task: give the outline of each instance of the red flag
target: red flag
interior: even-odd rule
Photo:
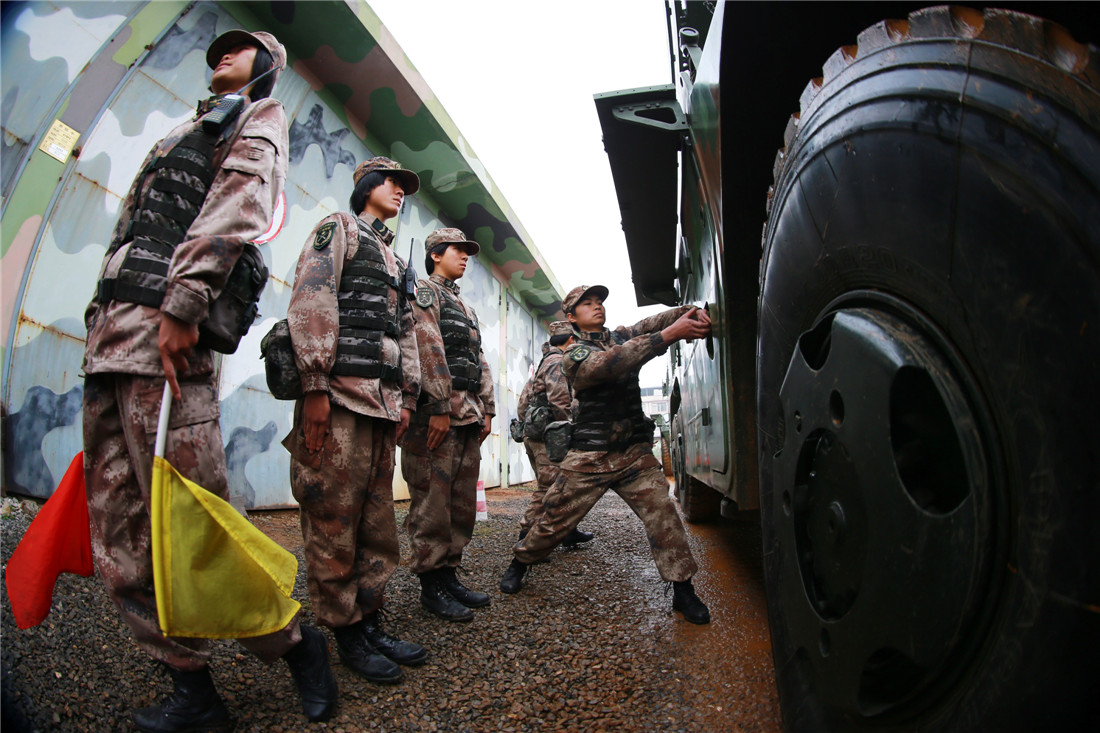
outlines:
[[[83,452],[76,455],[54,493],[42,507],[28,528],[6,567],[6,585],[11,606],[18,628],[23,629],[36,625],[46,618],[50,610],[54,585],[59,574],[65,571],[87,577],[93,573],[90,539],[90,529],[83,468]]]

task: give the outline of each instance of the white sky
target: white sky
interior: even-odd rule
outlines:
[[[592,0],[582,3],[552,0],[367,0],[432,90],[490,174],[548,264],[564,292],[579,284],[608,286],[608,326],[626,325],[663,310],[663,306],[637,307],[611,174],[593,99],[597,93],[671,82],[664,4],[659,0]],[[662,357],[647,364],[642,373],[642,386],[658,386],[664,379],[666,360]]]

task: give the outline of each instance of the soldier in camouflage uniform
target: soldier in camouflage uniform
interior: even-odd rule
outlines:
[[[407,428],[420,391],[420,366],[405,262],[393,251],[394,234],[382,223],[398,215],[405,196],[418,191],[419,177],[388,158],[375,157],[359,165],[353,175],[355,187],[349,204],[357,216],[340,212],[323,219],[307,240],[299,259],[287,318],[304,397],[296,402],[293,431],[284,442],[291,454],[291,489],[299,504],[312,609],[321,624],[332,628],[343,663],[372,682],[395,683],[404,677],[398,664],[419,665],[428,657],[424,647],[392,637],[378,623],[386,584],[400,560],[392,490],[396,444]]]
[[[528,566],[546,556],[580,521],[609,488],[619,494],[643,522],[658,571],[673,587],[673,609],[681,612],[688,621],[700,624],[709,622],[709,610],[696,595],[691,580],[697,569],[679,516],[669,496],[669,486],[659,463],[652,454],[653,422],[643,413],[638,378],[641,365],[661,354],[676,340],[706,337],[710,332],[710,318],[701,310],[685,305],[642,320],[633,326],[606,330],[603,301],[609,291],[603,286],[581,286],[569,291],[562,307],[578,338],[561,363],[577,401],[570,451],[561,464],[561,476],[544,498],[544,512],[513,550],[515,558],[505,572],[499,588],[506,593],[517,593]]]
[[[448,621],[470,621],[474,615],[470,609],[489,605],[489,595],[466,588],[455,575],[465,547],[472,537],[476,514],[476,486],[480,465],[480,445],[489,434],[495,409],[492,376],[481,349],[481,337],[476,314],[459,296],[460,289],[456,282],[464,274],[468,257],[476,255],[480,248],[458,229],[444,228],[433,231],[426,239],[425,267],[431,278],[419,281],[416,296],[416,331],[421,373],[421,390],[414,418],[402,442],[402,472],[410,491],[411,503],[406,522],[412,553],[411,568],[421,581],[421,603],[426,610]]]
[[[544,496],[560,474],[558,465],[548,459],[544,437],[545,426],[554,421],[567,421],[572,419],[572,393],[561,367],[562,356],[573,340],[572,326],[566,321],[556,321],[549,326],[550,338],[543,346],[543,355],[534,374],[522,390],[518,401],[517,412],[524,420],[524,445],[532,468],[535,472],[537,487],[521,521],[519,539],[523,539],[537,518],[542,514]],[[593,539],[593,534],[575,529],[560,543],[567,548]]]
[[[166,637],[159,628],[151,560],[150,502],[152,457],[161,396],[166,378],[174,394],[165,457],[181,474],[225,499],[229,497],[212,353],[199,338],[199,328],[247,242],[265,232],[286,176],[288,138],[282,104],[267,96],[286,59],[284,47],[270,34],[234,30],[217,37],[206,53],[214,97],[199,103],[197,114],[155,145],[128,193],[101,268],[96,294],[86,312],[87,339],[83,367],[86,376],[83,412],[84,460],[94,559],[109,594],[143,650],[167,667],[175,689],[163,703],[131,712],[136,726],[142,731],[229,730],[236,724],[214,687],[207,665],[210,655],[206,640]],[[286,658],[298,688],[305,714],[312,720],[326,720],[335,710],[337,695],[323,634],[294,618],[281,632],[239,641],[265,662]],[[222,95],[246,86],[245,107],[217,133],[204,131],[202,121]]]

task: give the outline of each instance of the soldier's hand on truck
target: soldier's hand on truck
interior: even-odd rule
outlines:
[[[678,340],[692,340],[698,338],[704,338],[710,335],[711,329],[711,320],[708,314],[703,310],[696,308],[684,314],[671,325],[665,328],[661,333],[665,343],[669,344]]]

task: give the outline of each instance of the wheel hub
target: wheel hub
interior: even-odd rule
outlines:
[[[831,705],[862,718],[897,711],[929,693],[968,643],[985,600],[990,566],[990,482],[979,427],[963,377],[943,353],[942,342],[931,327],[917,329],[892,314],[871,308],[852,308],[833,312],[798,340],[780,394],[784,417],[783,447],[775,457],[777,535],[781,551],[780,601],[788,613],[791,634],[816,691]]]

